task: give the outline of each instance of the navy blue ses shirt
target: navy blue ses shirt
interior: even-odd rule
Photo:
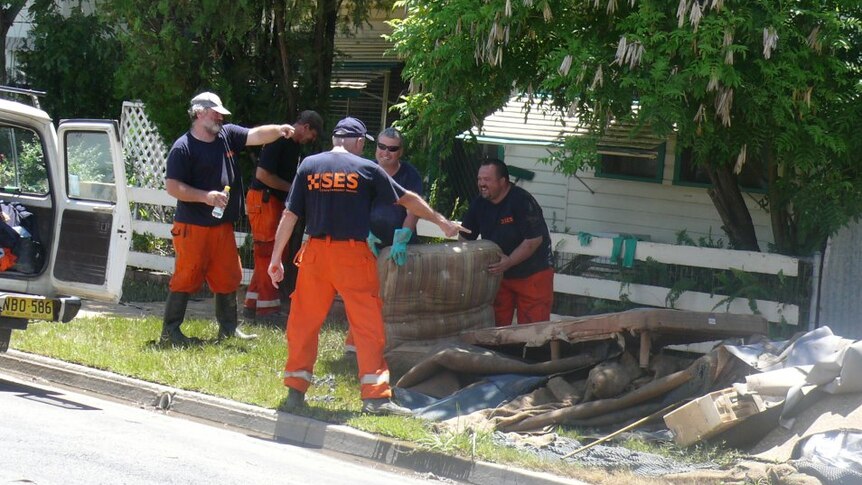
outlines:
[[[212,206],[205,203],[178,201],[174,221],[204,226],[213,226],[227,222],[235,222],[240,216],[241,201],[244,196],[240,181],[240,175],[236,159],[237,152],[245,148],[249,129],[233,124],[225,124],[213,142],[206,142],[196,139],[188,132],[176,140],[169,153],[167,163],[166,178],[178,180],[195,188],[207,191],[217,190],[221,192],[226,184],[231,187],[230,198],[222,219],[212,217]]]
[[[480,234],[483,239],[495,242],[502,250],[504,254],[509,255],[526,239],[542,237],[542,243],[529,258],[507,270],[504,274],[504,278],[525,278],[552,266],[551,242],[548,228],[544,220],[542,210],[535,198],[524,189],[513,185],[504,199],[495,204],[481,197],[474,200],[462,221],[462,226],[472,231],[470,234],[461,234],[465,239],[475,240]]]
[[[371,230],[382,242],[382,247],[392,246],[394,230],[402,227],[407,214],[406,208],[396,204],[386,204],[379,200],[374,202],[371,214]],[[399,170],[392,178],[399,185],[405,189],[415,192],[421,197],[423,193],[422,178],[417,169],[407,162],[402,161]],[[418,236],[414,233],[409,243],[414,244],[418,242]]]
[[[404,189],[391,179],[380,166],[373,162],[345,151],[319,153],[305,158],[299,168],[288,198],[287,209],[306,220],[306,233],[313,237],[329,236],[336,240],[352,239],[365,241],[369,233],[371,205],[375,201],[385,204],[394,204],[405,193]]]
[[[295,176],[300,159],[301,151],[301,145],[294,140],[282,137],[264,146],[261,151],[258,166],[277,176],[285,181],[292,183]],[[274,196],[282,201],[286,200],[288,193],[269,187],[254,176],[251,183],[250,187],[261,190],[269,188]]]

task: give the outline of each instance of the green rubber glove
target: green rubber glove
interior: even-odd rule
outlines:
[[[403,266],[407,258],[407,244],[411,239],[413,234],[411,228],[399,228],[394,231],[393,238],[393,244],[390,251],[390,258],[399,266]]]
[[[368,246],[376,258],[378,256],[379,252],[377,245],[379,243],[383,243],[380,239],[371,232],[370,231],[366,240]]]

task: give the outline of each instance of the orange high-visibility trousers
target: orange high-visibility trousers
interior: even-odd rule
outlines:
[[[276,313],[280,307],[280,295],[278,289],[272,286],[267,270],[273,250],[275,233],[284,207],[283,201],[274,196],[270,196],[268,201],[263,201],[264,190],[250,189],[246,196],[246,207],[252,232],[254,265],[252,276],[247,289],[244,307],[255,311],[257,316],[261,316]]]
[[[228,222],[213,226],[203,226],[179,222],[175,222],[171,231],[175,253],[175,270],[169,285],[172,292],[194,293],[200,290],[205,280],[213,293],[227,294],[236,291],[242,279],[241,265],[234,236],[233,224]]]
[[[554,272],[553,268],[547,268],[525,278],[503,278],[494,302],[495,322],[498,327],[511,325],[516,308],[517,310],[517,319],[519,324],[546,321],[550,320],[550,314],[553,301],[553,284]]]
[[[362,399],[391,397],[388,367],[383,357],[385,337],[382,315],[382,301],[379,296],[379,284],[376,267],[376,260],[364,241],[339,241],[311,238],[305,244],[298,257],[299,267],[296,289],[291,298],[291,310],[287,323],[288,357],[284,374],[284,384],[305,393],[312,380],[314,364],[317,356],[319,332],[328,313],[336,293],[340,294],[344,302],[351,333],[355,340]]]

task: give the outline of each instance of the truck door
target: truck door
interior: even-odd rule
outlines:
[[[60,123],[58,133],[60,171],[64,174],[62,186],[57,188],[57,208],[60,218],[52,275],[55,288],[62,293],[102,300],[118,301],[120,297],[132,232],[130,211],[126,186],[126,177],[118,127],[113,120],[67,120]]]

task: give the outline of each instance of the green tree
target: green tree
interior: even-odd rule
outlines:
[[[100,16],[84,14],[79,7],[73,8],[68,17],[62,15],[54,2],[47,0],[35,0],[31,9],[34,21],[32,36],[21,53],[22,67],[28,84],[32,87],[47,92],[41,106],[56,119],[67,118],[103,118],[114,119],[120,116],[122,99],[114,95],[114,76],[122,55],[121,47],[114,34],[112,27]]]
[[[500,107],[514,91],[543,102],[545,107],[575,114],[591,136],[571,138],[551,159],[569,174],[596,161],[594,146],[611,122],[628,122],[663,136],[674,134],[682,148],[691,148],[696,163],[706,170],[713,185],[709,192],[733,248],[759,249],[752,219],[736,179],[741,167],[756,157],[768,167],[769,185],[764,204],[771,217],[776,251],[793,254],[805,253],[821,245],[825,237],[862,212],[859,159],[861,139],[855,132],[862,114],[859,101],[860,1],[602,0],[432,0],[411,6],[409,18],[395,22],[394,40],[414,90],[400,107],[409,137],[428,139],[435,152],[441,152],[454,134],[480,122],[486,114]]]
[[[194,93],[206,90],[216,91],[238,120],[246,124],[291,120],[301,109],[314,109],[324,115],[328,110],[335,33],[339,29],[363,24],[372,9],[391,9],[392,0],[298,0],[287,2],[267,0],[206,0],[199,2],[156,0],[105,0],[104,7],[126,29],[121,38],[125,49],[125,59],[118,76],[120,90],[127,95],[144,101],[149,115],[165,139],[171,139],[189,127],[185,111],[188,101]]]

